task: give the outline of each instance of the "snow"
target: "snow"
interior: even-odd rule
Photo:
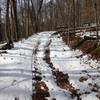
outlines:
[[[56,98],[58,100],[62,100],[60,99],[65,100],[67,100],[65,99],[71,100],[69,99],[70,97],[70,96],[68,92],[69,91],[66,91],[58,87],[55,82],[53,77],[52,72],[48,65],[49,64],[46,64],[44,60],[43,60],[45,48],[48,43],[49,40],[50,42],[50,39],[49,39],[54,32],[49,32],[51,33],[45,32],[44,34],[44,32],[39,35],[41,35],[39,41],[40,41],[39,50],[38,55],[37,53],[38,63],[37,68],[39,68],[39,69],[42,74],[42,81],[44,81],[48,87],[49,89],[50,97],[48,97],[48,100],[53,100],[51,99]],[[43,39],[42,37],[45,35],[45,36]],[[46,77],[43,77],[44,76]]]
[[[99,100],[97,97],[96,98],[94,94],[90,94],[86,96],[84,96],[82,100]]]
[[[80,38],[84,38],[86,36],[97,38],[96,37],[97,32],[96,31],[92,32],[91,30],[91,32],[87,32],[85,29],[83,32],[76,33],[76,35],[82,37]],[[100,36],[100,31],[98,31],[98,35]]]
[[[93,92],[91,91],[91,87],[89,87],[88,83],[94,84],[98,84],[96,85],[100,86],[100,70],[96,68],[100,68],[100,62],[97,63],[97,61],[93,61],[92,59],[89,60],[87,55],[86,55],[81,58],[77,58],[74,56],[78,56],[82,54],[82,52],[77,50],[76,51],[70,50],[71,49],[67,46],[65,44],[62,40],[61,38],[57,38],[57,37],[56,35],[53,39],[52,37],[52,42],[50,47],[51,51],[51,57],[54,67],[65,73],[68,73],[69,76],[69,80],[76,89],[79,89],[79,91],[77,92],[82,93],[90,91],[89,92],[93,95],[87,94],[83,96],[83,95],[81,96],[82,100],[100,100],[95,96],[100,93],[99,92],[94,94],[92,94]],[[83,82],[83,83],[78,80],[82,77],[88,78],[87,79],[87,80]],[[85,71],[84,70],[88,72],[86,73],[85,73],[81,71]],[[90,95],[91,97],[93,99],[90,99]],[[97,79],[96,76],[99,76]],[[59,50],[59,51],[56,50],[60,49]],[[90,75],[91,77],[88,76]],[[100,89],[98,89],[99,90],[100,92]]]
[[[14,48],[11,50],[7,50],[8,53],[6,54],[1,54],[0,57],[0,100],[14,100],[15,97],[19,98],[19,100],[31,100],[32,90],[32,78],[31,67],[31,63],[32,53],[36,43],[35,44],[34,38],[37,36],[35,35],[31,37],[27,40],[20,41],[16,43],[14,43]]]
[[[31,96],[32,94],[32,68],[37,67],[42,76],[42,81],[44,81],[48,87],[49,89],[50,97],[47,97],[48,100],[53,100],[51,99],[56,98],[56,100],[77,100],[76,98],[72,99],[68,90],[60,89],[62,88],[58,87],[54,79],[54,77],[52,74],[51,68],[48,65],[43,59],[44,57],[44,53],[46,46],[49,42],[51,39],[50,51],[51,49],[50,54],[51,60],[55,68],[56,68],[64,73],[68,73],[70,83],[76,88],[74,89],[79,89],[78,92],[78,93],[82,94],[81,97],[82,100],[99,100],[99,98],[95,95],[100,95],[100,90],[100,88],[99,88],[98,90],[99,92],[96,92],[91,90],[95,84],[99,86],[100,87],[100,68],[100,62],[98,62],[88,58],[88,55],[86,55],[81,58],[77,58],[76,56],[78,56],[82,54],[82,52],[78,50],[71,50],[62,40],[62,38],[59,38],[58,35],[53,35],[54,31],[49,31],[51,32],[44,32],[38,33],[30,37],[26,40],[24,39],[21,41],[14,43],[14,48],[10,50],[6,50],[7,52],[7,54],[0,54],[0,100],[14,100],[16,96],[20,100],[32,100]],[[33,53],[35,49],[37,46],[38,43],[38,51],[36,55],[33,55]],[[79,79],[82,77],[88,78],[84,82],[80,82]],[[34,62],[36,56],[37,62],[35,65]],[[85,94],[84,92],[89,92],[89,94]],[[92,86],[88,86],[91,82]],[[43,89],[44,89],[44,87],[40,87]]]

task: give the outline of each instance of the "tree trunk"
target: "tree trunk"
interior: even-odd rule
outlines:
[[[16,30],[15,33],[16,37],[15,41],[16,39],[16,42],[19,37],[19,32],[18,25],[17,12],[17,0],[12,0],[13,6],[14,17]]]
[[[10,30],[10,25],[9,12],[9,6],[10,0],[7,0],[6,9],[6,31],[5,35],[7,42],[8,43],[12,42]]]
[[[99,40],[98,29],[98,19],[97,6],[97,1],[96,0],[94,1],[95,13],[95,18],[96,28],[96,32],[97,42],[97,44]]]
[[[1,25],[2,24],[1,19],[1,7],[0,9],[0,41],[2,41],[2,36]]]

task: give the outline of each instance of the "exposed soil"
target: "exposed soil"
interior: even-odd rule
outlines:
[[[100,87],[96,84],[94,84],[92,89],[91,90],[95,92],[99,92],[100,94],[100,89],[99,91]]]
[[[78,95],[77,90],[75,90],[75,88],[70,83],[68,79],[69,79],[69,77],[68,74],[64,74],[63,72],[59,71],[53,66],[53,63],[51,62],[51,58],[50,58],[50,48],[49,48],[49,45],[51,44],[49,43],[50,44],[45,47],[45,52],[44,53],[45,55],[43,59],[44,59],[47,64],[48,64],[52,71],[53,77],[54,77],[56,84],[61,88],[66,90],[69,91],[73,99],[73,97],[77,97],[77,100],[80,100],[80,98],[79,95]],[[51,42],[51,41],[50,41]],[[55,99],[54,100],[55,100]]]
[[[45,98],[50,96],[50,95],[48,91],[48,87],[46,85],[43,81],[38,81],[32,85],[35,86],[35,90],[33,91],[32,100],[48,100]]]
[[[0,54],[5,53],[7,53],[7,51],[0,51]]]
[[[53,63],[51,62],[50,55],[50,48],[49,47],[52,41],[50,40],[48,44],[46,45],[44,53],[45,55],[43,59],[44,61],[45,59],[45,61],[53,71],[54,70],[56,69],[53,67]]]
[[[14,46],[12,42],[10,43],[8,43],[4,45],[0,48],[0,50],[12,49]]]
[[[89,94],[91,93],[86,91],[82,93],[78,93],[78,89],[75,89],[69,81],[69,76],[66,72],[66,74],[61,71],[58,70],[60,69],[56,69],[53,64],[50,57],[50,47],[49,47],[52,41],[50,40],[46,45],[44,48],[45,51],[44,52],[45,55],[43,59],[48,65],[48,68],[49,66],[52,72],[52,74],[56,84],[62,89],[66,90],[71,95],[72,99],[77,98],[77,100],[81,100],[81,97],[80,96],[84,94]],[[34,66],[35,70],[31,72],[35,73],[34,74],[34,77],[31,79],[35,82],[33,82],[33,88],[34,86],[33,91],[32,100],[47,100],[46,97],[50,97],[49,89],[46,84],[42,79],[41,74],[36,66]],[[93,51],[96,47],[95,46],[95,42],[93,45],[93,42],[89,42],[89,41],[87,42],[88,44],[87,43],[88,48],[85,48],[85,44],[83,43],[86,43],[86,41],[85,41],[78,37],[78,38],[74,36],[71,36],[70,40],[69,45],[72,49],[75,49],[76,47],[81,49],[85,55],[85,53],[88,53],[92,50],[90,50],[92,46],[93,50],[92,48]],[[38,50],[38,45],[41,43],[38,43],[34,51],[34,64],[36,65],[38,64],[38,60],[36,54],[37,56]],[[91,86],[91,90],[95,92],[99,92],[97,84],[94,84],[94,85],[90,83],[89,86],[90,88]],[[84,82],[88,80],[88,77],[84,77],[84,76],[79,79],[80,82]],[[63,37],[61,33],[62,38],[66,43],[67,45],[67,36],[64,37],[64,36]],[[85,70],[81,71],[84,73],[89,73]],[[78,44],[77,45],[77,40],[80,43]],[[52,100],[56,100],[54,97]],[[76,58],[79,58],[83,55],[80,56]],[[96,96],[99,98],[99,95]],[[66,34],[62,34],[64,35]]]
[[[82,77],[78,80],[81,82],[87,81],[88,78],[86,77]]]
[[[50,96],[50,95],[48,91],[49,90],[45,83],[45,82],[42,81],[41,73],[39,72],[37,66],[34,66],[34,69],[36,70],[32,71],[33,73],[33,79],[32,77],[33,85],[32,83],[33,87],[32,85],[33,89],[32,100],[48,100],[45,98]],[[38,64],[37,60],[38,62],[37,57],[38,56],[36,56],[38,51],[38,47],[40,43],[38,42],[36,47],[34,51],[34,65]]]
[[[72,97],[74,97],[78,96],[78,100],[79,100],[79,97],[77,93],[77,89],[76,91],[75,89],[70,83],[68,79],[69,79],[69,78],[68,74],[64,74],[63,72],[57,71],[53,71],[53,75],[55,78],[57,85],[61,88],[67,90],[71,93]]]
[[[56,69],[53,67],[53,63],[51,62],[50,55],[50,48],[48,47],[46,47],[45,51],[45,55],[43,59],[45,60],[45,61],[49,66],[52,70]]]

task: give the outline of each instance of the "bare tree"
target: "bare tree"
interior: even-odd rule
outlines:
[[[5,32],[6,38],[8,43],[12,42],[10,30],[10,25],[9,12],[9,8],[10,0],[7,0],[6,7],[6,34]]]
[[[97,2],[98,1],[94,0],[94,4],[95,12],[95,19],[96,27],[96,31],[97,35],[96,33],[97,39],[97,43],[99,38],[98,31],[98,19],[97,6]]]
[[[1,26],[1,6],[0,8],[0,41],[2,41],[2,37]]]
[[[17,40],[19,36],[18,37],[19,33],[18,25],[17,12],[17,0],[11,0],[13,5],[13,8],[14,18],[16,30],[15,31],[16,39],[15,37],[16,42]]]

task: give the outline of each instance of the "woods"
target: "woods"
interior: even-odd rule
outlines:
[[[26,38],[36,32],[41,31],[50,30],[54,30],[58,27],[60,27],[64,26],[68,28],[74,28],[74,31],[76,27],[82,27],[88,25],[90,26],[94,24],[96,25],[96,29],[97,33],[96,35],[98,39],[98,28],[100,20],[100,1],[98,0],[49,0],[51,1],[43,0],[6,0],[4,1],[0,1],[0,41],[17,41],[22,38],[24,37]]]
[[[100,100],[100,0],[0,0],[0,100]]]
[[[33,1],[35,0],[27,0],[29,1],[25,0],[8,0],[4,1],[0,1],[2,6],[2,8],[0,5],[0,41],[7,41],[7,43],[10,43],[14,41],[18,41],[20,39],[24,37],[26,38],[31,35],[34,33],[32,32],[38,32],[39,22],[39,15],[40,15],[43,2],[43,0],[39,0],[35,2]],[[3,39],[2,37],[3,34]],[[36,5],[38,6],[35,6]],[[36,8],[37,7],[39,8]]]

